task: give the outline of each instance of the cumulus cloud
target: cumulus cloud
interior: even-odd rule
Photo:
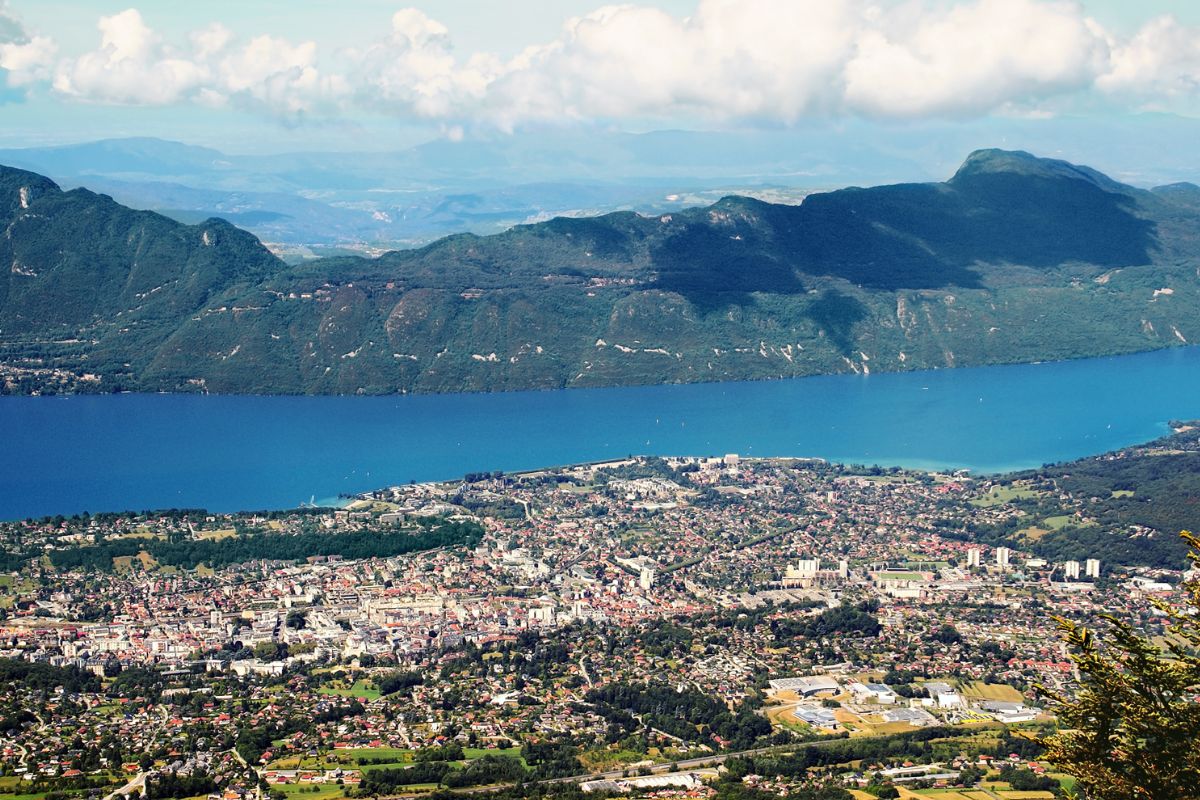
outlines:
[[[584,17],[570,20],[555,43],[530,49],[506,66],[489,91],[488,111],[507,124],[525,118],[659,116],[686,114],[721,117],[768,118],[791,122],[808,113],[836,106],[841,69],[853,51],[854,33],[861,22],[857,3],[766,0],[704,0],[691,18],[679,19],[653,8],[630,6],[605,7]]]
[[[389,107],[424,118],[443,119],[467,115],[484,99],[489,87],[502,72],[503,66],[499,59],[487,54],[475,54],[460,64],[453,53],[448,28],[417,9],[403,9],[392,16],[390,34],[363,51],[347,54],[352,64],[350,81],[357,87],[358,99],[368,105]]]
[[[1097,82],[1099,89],[1112,93],[1128,93],[1150,98],[1168,99],[1182,96],[1195,97],[1200,90],[1200,31],[1183,26],[1175,17],[1167,15],[1150,20],[1129,42],[1113,44],[1110,68]]]
[[[920,15],[912,22],[887,17],[859,34],[856,51],[845,67],[845,104],[853,110],[880,116],[922,116],[930,114],[980,114],[1017,100],[1026,101],[1087,88],[1107,65],[1109,45],[1096,24],[1082,16],[1076,4],[1027,0],[983,0],[969,5],[957,6],[943,14]]]
[[[48,78],[57,53],[57,47],[51,39],[41,36],[29,36],[20,22],[9,10],[6,2],[0,0],[0,83],[14,89],[22,89]]]
[[[60,94],[92,102],[137,105],[167,105],[190,101],[212,106],[235,104],[285,116],[308,113],[341,91],[340,77],[323,75],[316,66],[317,46],[313,41],[294,45],[284,39],[263,35],[241,44],[226,27],[217,23],[191,34],[187,46],[174,47],[148,26],[138,9],[131,9],[99,19],[99,48],[59,63],[52,86]]]
[[[510,129],[528,121],[711,118],[788,125],[810,115],[853,115],[890,118],[979,115],[1015,108],[1034,115],[1061,97],[1105,98],[1107,102],[1195,102],[1200,91],[1200,33],[1169,17],[1151,20],[1132,37],[1120,38],[1105,29],[1070,0],[700,0],[693,15],[681,18],[647,5],[606,6],[566,22],[558,36],[505,59],[486,53],[456,54],[448,27],[417,8],[398,9],[377,41],[341,53],[322,50],[316,42],[295,43],[267,34],[244,40],[217,22],[174,44],[158,34],[135,8],[100,19],[96,50],[56,60],[53,41],[6,28],[13,23],[0,0],[0,63],[13,86],[48,80],[58,94],[88,102],[163,105],[186,102],[245,107],[295,119],[359,109],[439,122],[448,132],[481,125]]]

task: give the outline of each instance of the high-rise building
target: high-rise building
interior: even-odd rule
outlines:
[[[849,577],[849,563],[847,559],[841,559],[838,563],[838,577],[842,580],[847,580]]]
[[[998,547],[995,555],[997,566],[1002,570],[1006,570],[1009,568],[1011,551],[1008,547]]]
[[[639,578],[639,582],[640,586],[643,591],[648,591],[653,587],[656,575],[655,574],[655,570],[644,566],[640,571]]]
[[[801,559],[797,561],[795,566],[788,565],[783,576],[783,584],[784,588],[810,587],[816,582],[820,567],[820,559],[815,558],[811,559]]]
[[[981,550],[978,548],[970,548],[967,553],[967,569],[979,569],[981,562]]]
[[[1071,560],[1064,563],[1064,574],[1066,579],[1071,580],[1078,580],[1080,573],[1080,565],[1078,561]]]
[[[1096,579],[1100,577],[1100,560],[1092,558],[1085,561],[1085,568],[1086,576],[1090,578]]]

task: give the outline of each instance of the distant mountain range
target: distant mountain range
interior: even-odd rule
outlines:
[[[733,195],[708,206],[652,215],[623,212],[585,218],[558,218],[485,237],[463,234],[375,259],[344,257],[285,264],[246,232],[216,218],[189,226],[81,189],[65,192],[39,174],[0,167],[0,367],[8,392],[113,390],[311,393],[450,392],[746,379],[1044,360],[1146,350],[1200,339],[1200,189],[1190,183],[1138,190],[1085,167],[1008,150],[975,151],[949,181],[814,193],[800,205],[778,205]]]
[[[594,216],[624,209],[649,214],[672,213],[735,193],[772,202],[798,202],[809,192],[849,186],[937,179],[955,170],[958,156],[982,141],[1001,146],[1014,142],[1030,151],[1103,165],[1120,180],[1143,188],[1173,180],[1200,180],[1200,168],[1184,157],[1200,135],[1200,121],[1158,113],[1121,118],[990,119],[986,122],[922,123],[882,126],[843,121],[774,130],[662,131],[634,133],[588,128],[529,130],[505,136],[469,136],[463,141],[440,140],[390,150],[385,142],[371,140],[372,150],[248,155],[146,137],[0,150],[0,163],[46,175],[64,188],[83,187],[107,194],[130,208],[154,210],[191,225],[216,215],[250,231],[288,260],[338,254],[364,255],[426,244],[448,234],[468,232],[484,235],[556,216]]]

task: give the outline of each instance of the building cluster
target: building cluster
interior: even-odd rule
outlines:
[[[484,749],[568,736],[586,763],[725,747],[728,743],[706,730],[690,742],[647,723],[618,742],[609,741],[611,724],[587,699],[589,691],[609,685],[665,685],[715,698],[733,711],[749,702],[779,731],[867,734],[939,724],[1031,724],[1046,718],[1031,688],[1034,682],[1069,689],[1074,675],[1054,619],[1114,614],[1152,632],[1160,624],[1144,597],[1180,600],[1178,572],[1102,567],[1096,557],[1053,564],[1012,547],[979,545],[968,532],[1018,513],[1006,503],[982,502],[988,486],[963,476],[841,468],[814,461],[727,457],[630,459],[521,474],[469,476],[471,480],[392,487],[364,495],[345,508],[261,515],[149,514],[38,520],[0,525],[0,538],[9,552],[40,547],[47,554],[12,571],[0,587],[0,658],[79,669],[103,679],[103,688],[46,702],[43,692],[21,695],[32,716],[0,744],[0,763],[19,774],[63,777],[89,745],[120,740],[101,768],[120,770],[129,753],[155,753],[157,768],[173,763],[171,752],[228,753],[242,730],[297,718],[325,720],[275,738],[250,764],[270,783],[356,782],[358,764],[331,760],[339,751],[460,744]],[[148,551],[89,568],[56,569],[55,553],[119,542],[216,542],[248,536],[401,536],[425,517],[470,520],[483,527],[479,543],[369,559],[325,555],[190,569],[156,563]],[[149,669],[162,677],[157,693],[124,692],[119,676]],[[381,683],[399,672],[424,676],[401,691],[380,693]]]

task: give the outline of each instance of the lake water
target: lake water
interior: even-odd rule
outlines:
[[[1096,454],[1163,435],[1168,419],[1200,417],[1200,348],[1179,348],[1138,355],[1030,365],[859,376],[830,376],[781,381],[493,394],[384,397],[269,397],[142,395],[30,398],[0,397],[0,519],[89,511],[201,506],[217,511],[292,507],[306,501],[416,480],[450,479],[471,471],[526,469],[639,454],[813,456],[842,462],[998,472]]]

